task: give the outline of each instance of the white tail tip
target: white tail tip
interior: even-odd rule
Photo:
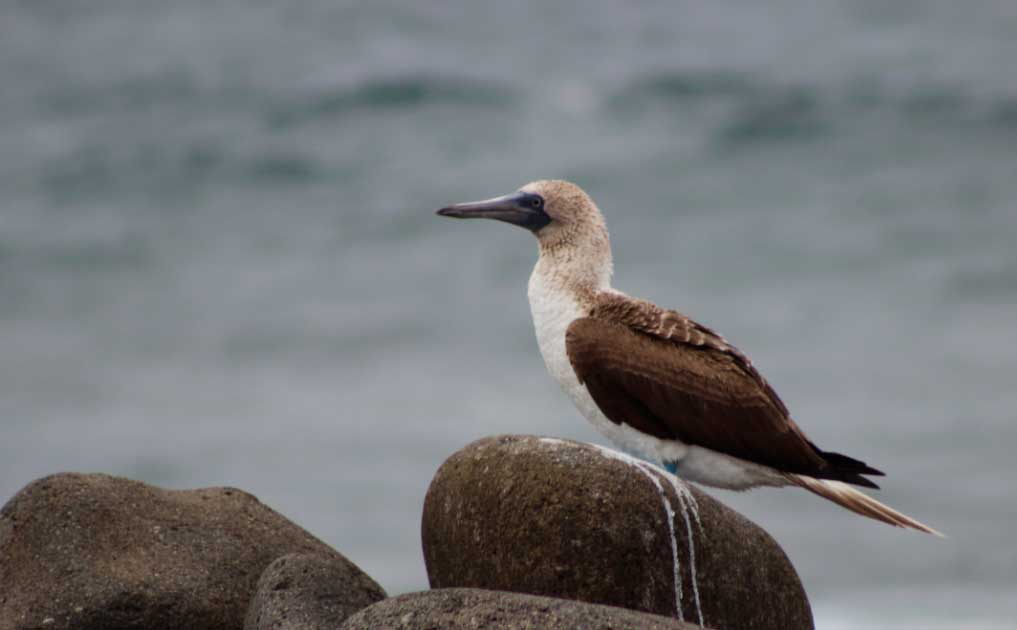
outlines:
[[[917,530],[943,538],[947,537],[940,532],[914,519],[891,508],[845,483],[831,480],[823,480],[795,474],[787,474],[788,479],[793,483],[858,514],[898,527]]]

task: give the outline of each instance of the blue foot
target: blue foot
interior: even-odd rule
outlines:
[[[677,461],[664,461],[663,464],[664,468],[673,475],[677,475],[678,469]]]

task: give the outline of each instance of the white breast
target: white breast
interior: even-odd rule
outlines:
[[[565,334],[568,327],[575,319],[589,315],[587,311],[570,291],[547,278],[538,265],[534,270],[529,280],[528,295],[539,349],[549,372],[583,415],[602,434],[620,448],[658,462],[664,457],[670,460],[678,460],[685,456],[686,446],[672,441],[665,443],[654,437],[638,432],[627,425],[614,423],[602,413],[585,386],[579,382],[566,354]]]

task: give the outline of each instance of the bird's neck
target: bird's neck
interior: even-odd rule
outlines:
[[[533,274],[541,280],[547,290],[569,294],[579,301],[583,301],[599,292],[610,290],[613,270],[612,254],[606,233],[595,238],[588,238],[578,242],[566,243],[541,243],[537,262]]]
[[[575,319],[589,316],[601,292],[610,290],[611,268],[610,251],[608,247],[601,248],[597,257],[591,257],[592,248],[580,253],[573,248],[550,248],[542,245],[540,256],[531,276],[528,288],[528,295],[538,346],[548,371],[581,409],[596,409],[585,404],[589,397],[582,398],[580,391],[586,392],[577,381],[566,352],[566,332]]]

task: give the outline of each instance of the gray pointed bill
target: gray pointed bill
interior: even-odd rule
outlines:
[[[547,225],[551,220],[544,210],[544,199],[539,195],[522,192],[518,192],[503,196],[481,201],[457,204],[439,209],[436,213],[441,216],[466,219],[473,218],[481,218],[498,220],[519,226],[535,232]]]

